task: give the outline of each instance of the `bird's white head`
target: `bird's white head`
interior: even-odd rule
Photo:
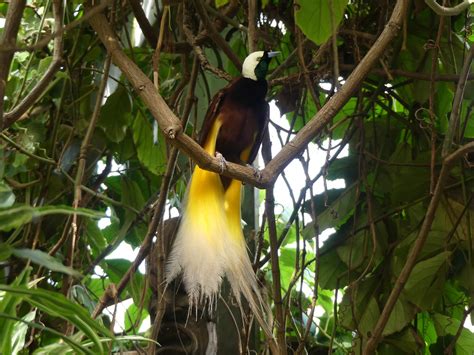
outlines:
[[[245,59],[243,63],[242,69],[242,73],[243,77],[257,81],[259,80],[263,80],[267,74],[268,68],[271,58],[279,54],[279,52],[256,51],[248,55]]]

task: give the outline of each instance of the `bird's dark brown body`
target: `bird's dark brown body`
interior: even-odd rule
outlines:
[[[271,328],[264,318],[270,311],[261,297],[257,281],[248,254],[242,227],[241,210],[242,182],[195,166],[188,188],[179,228],[167,264],[166,279],[168,283],[181,273],[189,297],[190,307],[207,304],[212,311],[219,293],[223,277],[227,278],[235,298],[240,306],[240,296],[244,296],[257,320],[264,330],[271,344],[275,344],[272,337]],[[199,141],[204,150],[212,156],[221,154],[226,161],[241,164],[251,163],[256,157],[268,121],[269,107],[265,99],[267,88],[265,77],[273,52],[258,51],[250,54],[243,63],[242,77],[234,80],[214,96],[205,117]]]
[[[201,134],[200,141],[202,146],[206,140],[211,128],[215,123],[218,118],[223,122],[217,137],[216,146],[216,151],[222,155],[226,161],[237,163],[252,163],[257,154],[268,119],[269,111],[268,103],[264,100],[267,92],[267,84],[265,80],[253,80],[241,77],[236,79],[215,96],[206,115]],[[229,182],[227,178],[221,177],[224,187],[227,187]]]

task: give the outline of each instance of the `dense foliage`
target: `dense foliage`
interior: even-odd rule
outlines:
[[[173,143],[157,126],[140,88],[130,83],[128,67],[113,66],[117,53],[108,52],[91,21],[99,12],[119,39],[122,50],[155,85],[171,110],[185,123],[185,133],[196,138],[210,99],[230,78],[239,75],[241,62],[251,49],[278,49],[282,55],[270,67],[268,99],[274,101],[287,122],[271,116],[272,145],[285,145],[304,128],[318,120],[324,123],[292,159],[304,173],[304,188],[296,188],[287,170],[279,177],[287,192],[269,189],[256,195],[247,187],[244,210],[245,227],[258,274],[275,315],[274,331],[283,353],[370,352],[369,338],[379,353],[473,354],[474,333],[466,327],[474,317],[474,119],[472,26],[468,7],[454,16],[440,16],[422,0],[398,1],[405,4],[401,27],[389,21],[396,1],[336,0],[217,0],[109,1],[95,2],[48,0],[12,1],[0,4],[0,81],[0,92],[0,353],[102,353],[141,349],[203,351],[207,345],[206,324],[192,323],[191,335],[181,329],[184,342],[166,340],[162,332],[178,332],[164,302],[161,272],[168,243],[173,238],[172,218],[180,209],[193,163],[185,153],[176,154]],[[249,317],[230,318],[226,307],[217,308],[218,347],[223,354],[243,349],[266,350],[264,336],[250,330]],[[383,31],[398,33],[364,77],[357,78],[358,90],[347,93],[343,90],[353,72],[371,48],[382,45],[376,40]],[[134,301],[127,307],[122,331],[116,331],[114,305],[129,298]],[[110,254],[126,245],[140,249],[138,256]],[[272,196],[289,193],[291,204],[275,205]],[[345,188],[327,189],[332,180],[344,179]],[[331,112],[336,96],[344,99],[344,107]],[[323,168],[315,170],[311,162],[323,155]],[[149,256],[146,275],[136,269]],[[150,313],[151,327],[140,327]]]

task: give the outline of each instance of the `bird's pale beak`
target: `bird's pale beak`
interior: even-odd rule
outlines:
[[[271,51],[273,52],[268,52],[267,54],[269,58],[272,58],[280,54],[280,52],[278,51]]]

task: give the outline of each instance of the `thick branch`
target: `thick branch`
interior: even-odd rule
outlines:
[[[256,175],[253,169],[228,162],[222,175],[238,179],[258,187],[266,187],[271,185],[288,163],[296,157],[304,148],[331,120],[360,86],[364,78],[378,61],[385,49],[396,36],[401,25],[404,0],[398,0],[388,24],[374,45],[369,51],[341,88],[313,118],[277,155],[266,167],[261,173]],[[221,166],[219,160],[209,155],[192,139],[182,132],[182,127],[179,120],[172,112],[146,76],[125,54],[121,49],[119,43],[105,17],[101,14],[97,14],[90,19],[90,23],[104,44],[112,55],[114,63],[120,68],[145,103],[167,137],[171,139],[171,143],[178,147],[193,159],[201,168],[221,173]]]
[[[425,3],[437,14],[441,16],[455,16],[468,9],[470,5],[474,3],[474,0],[465,0],[461,3],[455,6],[451,7],[447,7],[437,4],[439,3],[435,0],[425,0]]]
[[[112,56],[113,62],[118,66],[147,106],[160,127],[166,136],[170,139],[171,143],[179,148],[194,160],[201,168],[220,173],[222,168],[219,159],[212,157],[208,154],[191,138],[182,132],[182,126],[180,120],[176,117],[156,90],[153,84],[149,79],[121,49],[118,41],[105,16],[101,14],[95,14],[89,21]],[[266,182],[255,176],[255,170],[252,168],[228,162],[223,173],[223,175],[235,178],[259,187],[264,187]]]

